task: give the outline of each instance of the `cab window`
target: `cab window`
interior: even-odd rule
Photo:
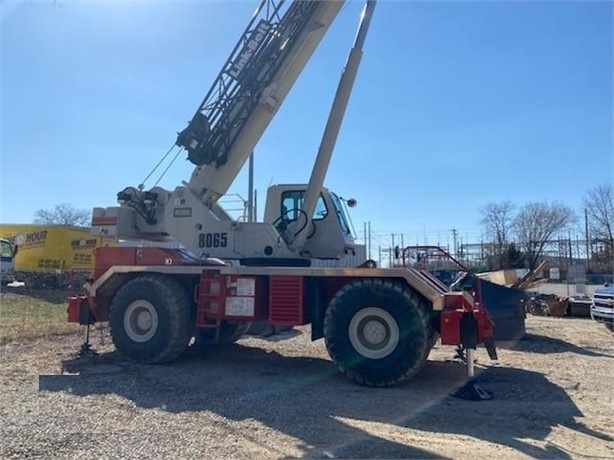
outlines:
[[[300,215],[300,210],[303,204],[305,191],[286,191],[282,193],[281,208],[281,213],[284,219],[292,221],[297,220]],[[323,220],[328,214],[328,210],[321,194],[317,199],[312,218],[314,220]]]

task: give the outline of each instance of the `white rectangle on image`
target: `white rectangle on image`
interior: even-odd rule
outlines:
[[[236,285],[236,294],[239,296],[255,296],[255,278],[238,278]]]
[[[225,314],[229,316],[254,316],[254,297],[227,297],[226,300],[225,310]]]

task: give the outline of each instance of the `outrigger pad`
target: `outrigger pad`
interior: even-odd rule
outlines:
[[[96,351],[91,348],[91,346],[88,342],[84,342],[81,346],[79,351],[76,356],[79,358],[92,357],[99,355]]]
[[[485,390],[476,384],[475,380],[471,380],[450,395],[462,399],[475,401],[488,400],[493,399],[493,393],[489,391]]]

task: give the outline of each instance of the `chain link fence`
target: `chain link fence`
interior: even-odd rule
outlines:
[[[89,271],[70,271],[61,273],[45,272],[17,271],[15,273],[17,281],[8,285],[0,287],[3,292],[25,295],[56,303],[67,302],[68,296],[81,294],[83,290],[82,286],[93,274]]]

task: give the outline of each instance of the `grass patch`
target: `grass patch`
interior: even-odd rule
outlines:
[[[79,331],[79,325],[67,323],[67,301],[59,303],[26,295],[1,292],[0,297],[0,345],[15,341],[29,340],[57,335],[71,334]]]

